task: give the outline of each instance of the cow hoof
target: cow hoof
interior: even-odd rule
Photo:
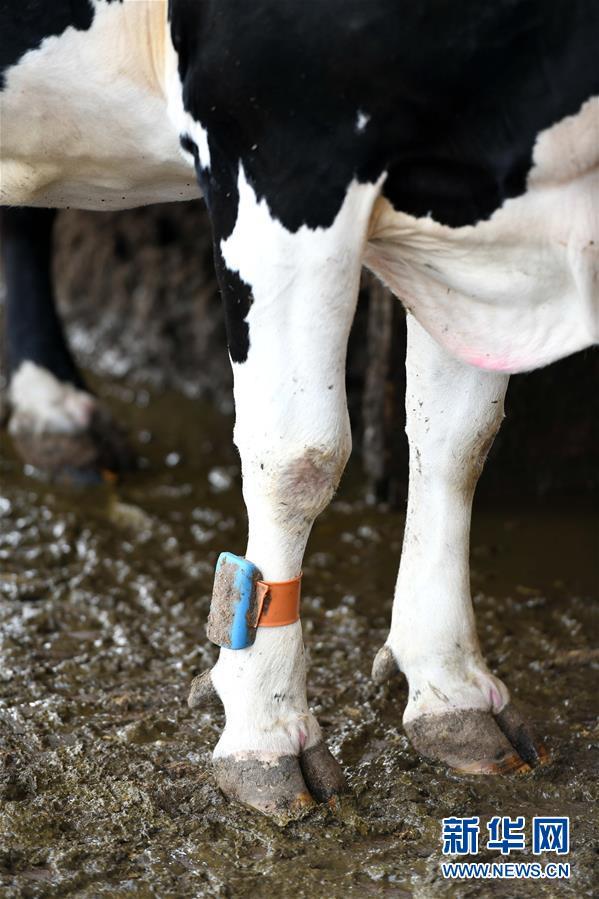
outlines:
[[[94,485],[106,480],[112,480],[117,472],[135,469],[135,456],[128,443],[125,433],[105,409],[95,402],[86,427],[80,430],[58,431],[37,429],[28,415],[14,412],[9,424],[9,430],[16,450],[24,462],[41,472],[54,482],[77,485]]]
[[[342,767],[333,756],[325,743],[321,742],[302,752],[299,758],[300,767],[311,794],[316,801],[322,803],[331,803],[339,795],[347,791],[347,785]]]
[[[299,757],[289,755],[274,757],[241,754],[214,759],[213,764],[218,786],[227,797],[273,818],[279,823],[284,823],[302,818],[320,802],[333,803],[337,795],[348,790],[341,767],[323,742],[303,752]]]
[[[508,705],[497,715],[481,710],[458,709],[447,713],[423,715],[406,723],[405,730],[413,746],[421,755],[445,763],[461,773],[472,774],[504,774],[529,772],[533,765],[545,762],[548,758],[546,751],[535,741],[529,728],[512,706]]]
[[[501,711],[494,716],[499,727],[523,760],[533,767],[547,764],[551,761],[549,753],[543,744],[537,740],[530,726],[512,703],[508,703]]]
[[[290,755],[269,758],[238,754],[238,755],[215,759],[213,763],[217,784],[226,797],[256,810],[283,823],[302,818],[315,804],[302,775],[298,758]]]

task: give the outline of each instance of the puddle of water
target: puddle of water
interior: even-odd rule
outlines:
[[[370,663],[386,634],[403,530],[403,514],[363,503],[360,479],[351,468],[333,505],[316,525],[306,558],[303,616],[309,660],[309,697],[334,751],[348,768],[354,796],[336,814],[321,809],[306,822],[280,828],[257,815],[226,803],[210,781],[209,756],[222,724],[222,714],[188,711],[186,697],[191,678],[216,658],[204,635],[214,563],[221,549],[243,552],[245,523],[230,421],[197,402],[102,384],[136,438],[145,466],[119,487],[69,492],[25,476],[4,435],[0,445],[0,878],[3,896],[272,896],[448,896],[515,895],[507,887],[445,884],[440,877],[440,818],[449,815],[571,815],[573,881],[559,884],[559,895],[590,896],[598,881],[595,837],[599,756],[597,720],[597,664],[588,653],[597,642],[597,524],[591,508],[532,504],[477,510],[473,524],[472,581],[480,636],[489,661],[533,719],[554,754],[554,764],[527,777],[499,779],[457,776],[414,756],[400,727],[406,688],[400,683],[376,689],[369,679]],[[518,895],[557,896],[555,884],[518,885]]]

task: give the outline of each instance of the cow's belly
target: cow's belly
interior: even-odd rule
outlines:
[[[383,279],[428,332],[458,358],[484,368],[514,372],[534,369],[599,341],[599,165],[599,102],[586,105],[584,129],[571,127],[570,141],[563,141],[563,123],[580,124],[580,116],[565,120],[540,139],[526,194],[508,201],[488,220],[471,227],[449,228],[429,218],[415,218],[396,211],[383,197],[376,203],[364,262]],[[574,154],[568,152],[571,144],[577,148]]]
[[[155,75],[151,47],[143,45],[142,34],[160,35],[162,3],[140,2],[125,4],[97,4],[92,28],[83,32],[70,28],[59,36],[46,38],[38,49],[29,52],[7,72],[6,86],[0,95],[2,134],[0,148],[0,200],[2,204],[100,209],[118,209],[150,203],[190,199],[200,195],[193,167],[180,151],[177,131],[168,117],[167,104]]]
[[[61,159],[53,160],[44,155],[38,160],[31,158],[24,160],[17,158],[3,159],[0,163],[0,205],[107,210],[116,210],[156,203],[190,200],[201,196],[193,169],[182,170],[172,165],[147,165],[140,171],[137,159],[105,159],[92,165],[86,160],[77,165],[71,159],[68,165]]]

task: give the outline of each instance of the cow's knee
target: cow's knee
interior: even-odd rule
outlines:
[[[275,477],[276,490],[282,503],[292,503],[307,519],[313,519],[326,507],[337,487],[349,454],[349,446],[332,442],[327,444],[308,446],[298,454],[294,453],[291,458],[284,458]]]
[[[351,443],[349,436],[345,434],[342,438],[308,442],[305,446],[290,445],[286,446],[284,438],[279,441],[280,445],[273,450],[267,447],[261,453],[243,446],[239,447],[243,464],[244,494],[248,506],[264,505],[276,520],[283,523],[299,518],[310,525],[328,504],[337,488],[350,453]]]

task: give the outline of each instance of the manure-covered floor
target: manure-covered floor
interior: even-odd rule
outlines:
[[[222,713],[191,712],[185,703],[191,678],[216,658],[204,634],[215,558],[222,549],[243,552],[245,523],[230,421],[197,402],[104,384],[99,386],[134,436],[146,465],[115,489],[65,490],[27,476],[3,433],[0,444],[0,897],[17,897],[347,897],[592,896],[599,887],[597,805],[599,782],[597,611],[596,519],[589,508],[524,500],[476,508],[472,539],[472,585],[480,638],[489,663],[528,712],[553,755],[554,763],[529,775],[507,778],[459,776],[415,756],[402,731],[401,718],[406,692],[403,682],[376,688],[369,679],[372,658],[386,636],[402,537],[403,515],[364,503],[362,486],[351,468],[332,506],[316,525],[304,563],[303,622],[309,662],[309,697],[334,752],[346,768],[353,793],[335,812],[322,808],[304,821],[283,827],[225,801],[212,782],[209,759],[223,722]],[[442,817],[492,814],[571,816],[571,882],[445,883],[440,875]],[[476,860],[498,860],[498,855],[483,848]],[[530,851],[521,851],[516,860],[534,861]]]

